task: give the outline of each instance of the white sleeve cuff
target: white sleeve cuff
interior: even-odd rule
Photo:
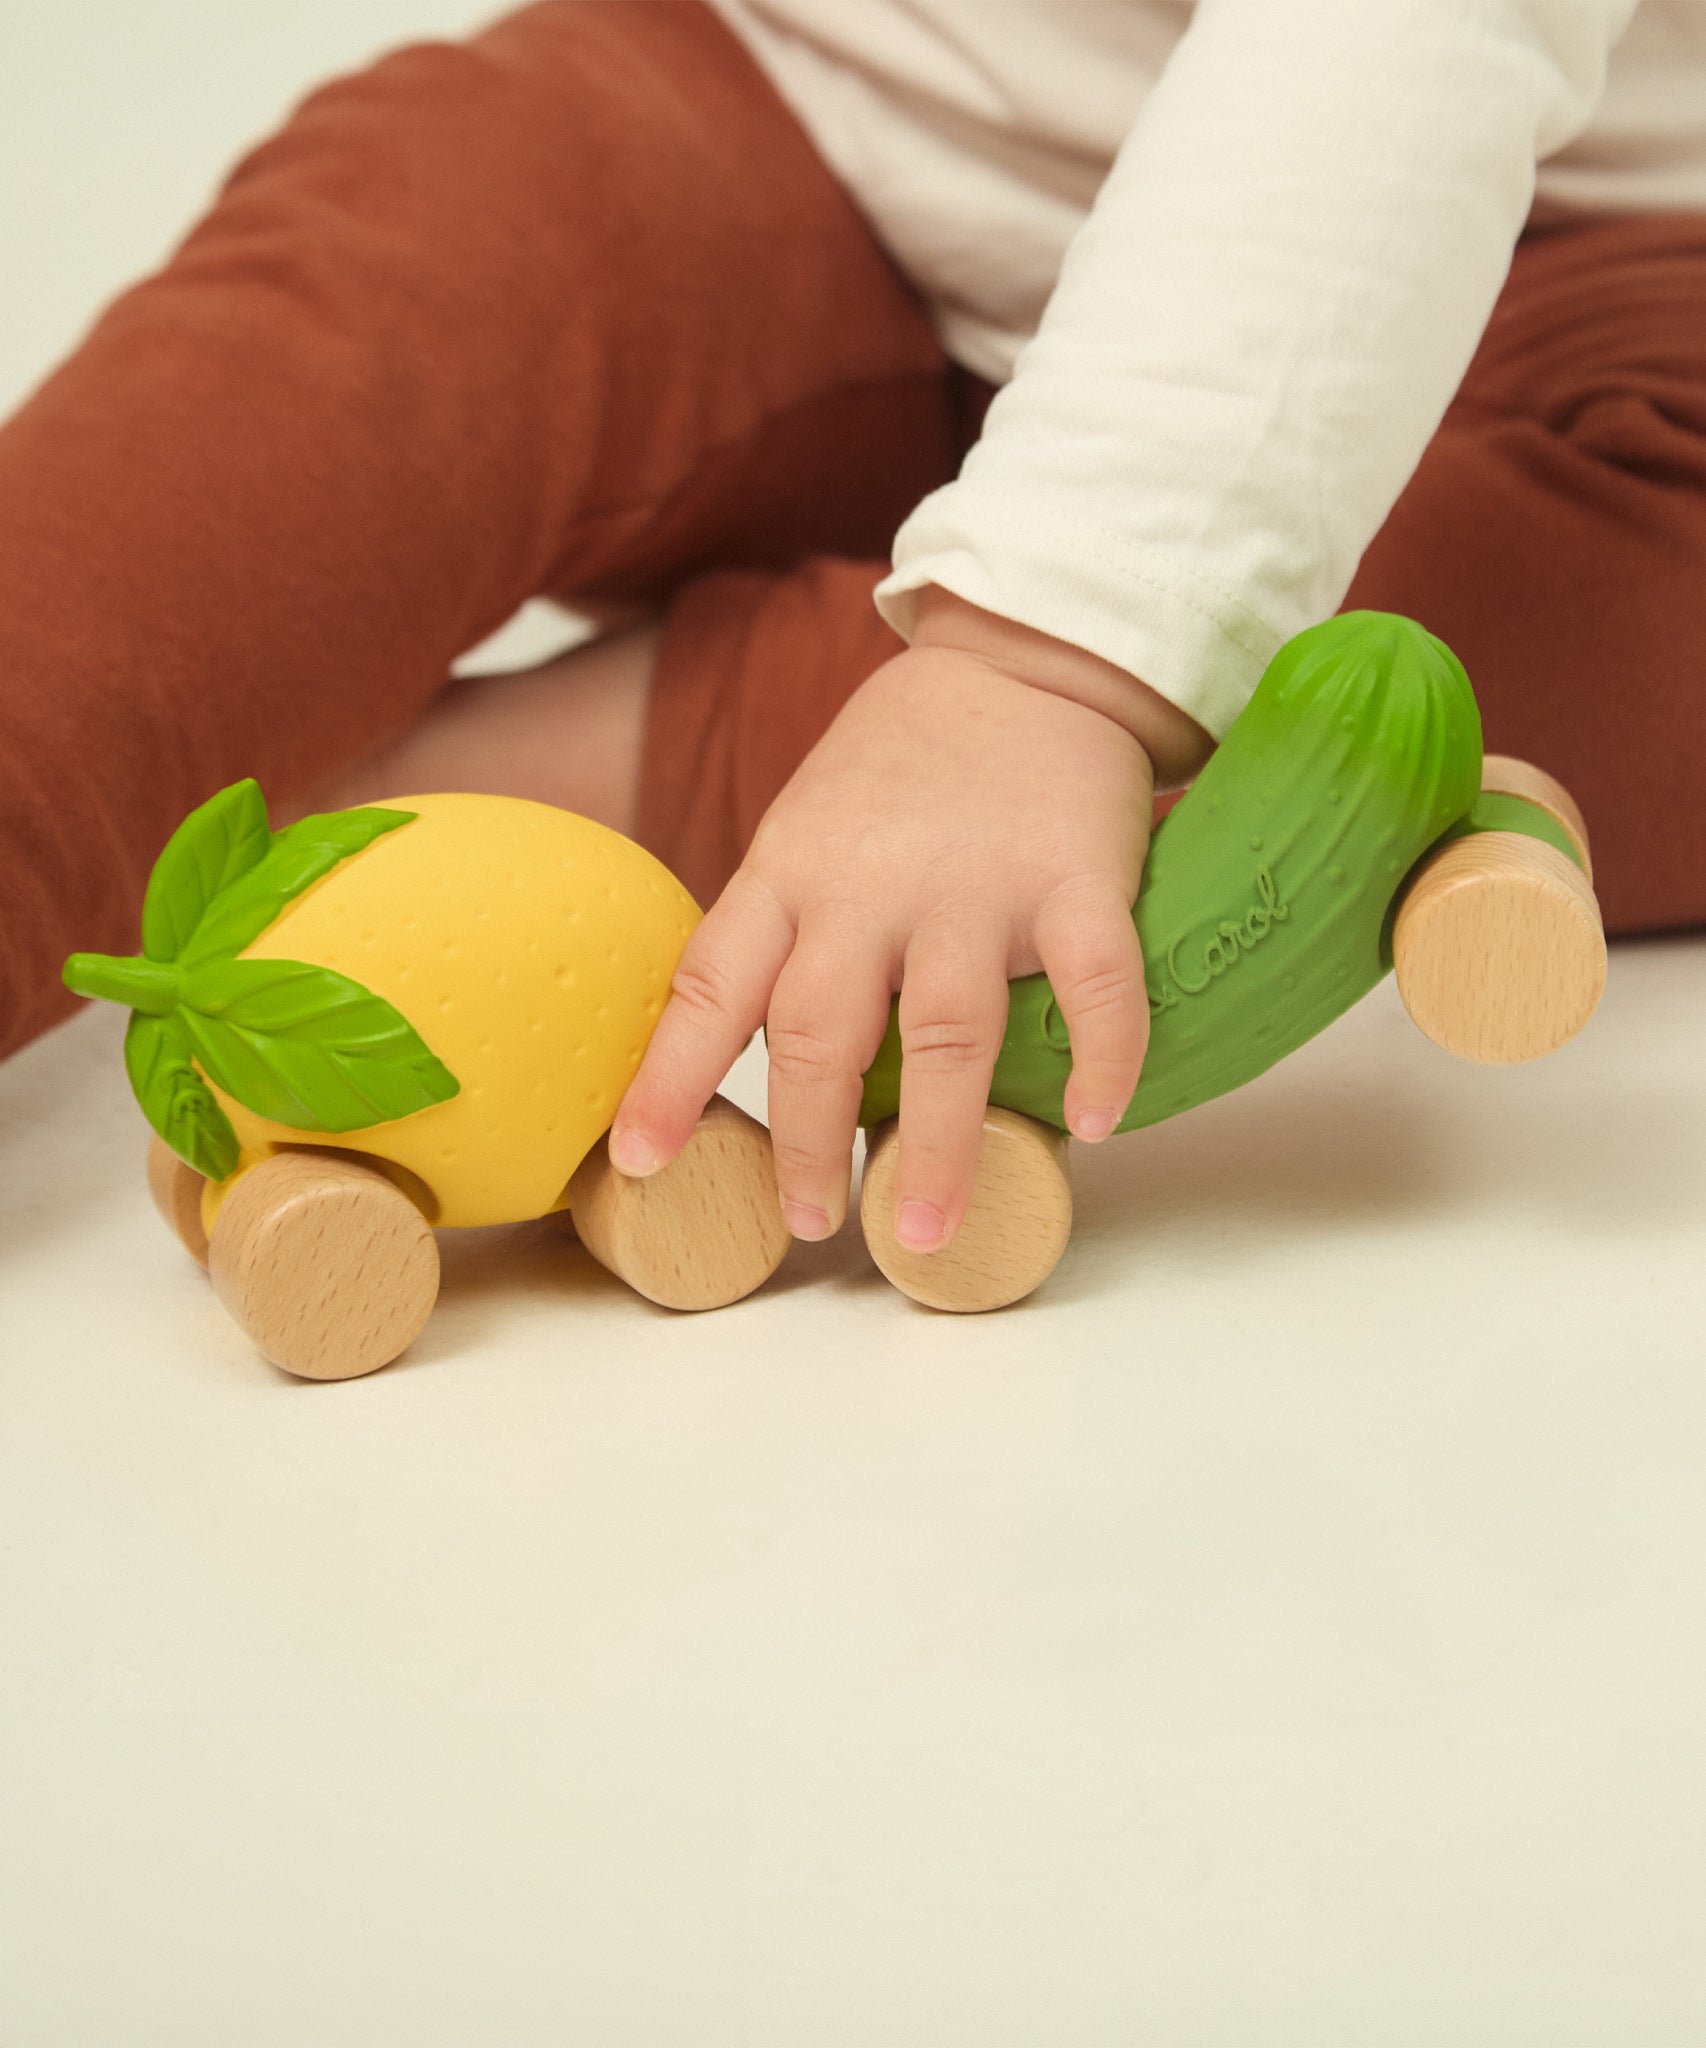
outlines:
[[[1027,506],[1022,517],[1006,494],[986,493],[962,481],[927,497],[907,521],[896,541],[896,569],[875,592],[878,611],[904,638],[912,639],[918,592],[933,584],[993,614],[1077,646],[1134,675],[1220,739],[1243,707],[1284,635],[1261,621],[1234,593],[1206,581],[1186,564],[1139,545],[1073,510]]]

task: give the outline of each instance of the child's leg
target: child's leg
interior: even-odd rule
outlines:
[[[345,808],[407,793],[451,789],[516,796],[559,805],[636,838],[640,764],[660,634],[658,624],[647,621],[601,635],[529,670],[461,678],[445,686],[411,729],[311,791],[292,811]]]
[[[1622,932],[1706,923],[1706,864],[1700,833],[1706,814],[1706,218],[1679,216],[1577,225],[1525,240],[1474,366],[1417,473],[1364,560],[1348,602],[1410,613],[1439,634],[1463,659],[1481,700],[1488,750],[1530,758],[1565,782],[1583,809],[1592,835],[1596,887],[1609,929]]]
[[[953,427],[941,354],[926,319],[765,79],[708,10],[679,0],[602,5],[546,0],[461,47],[417,47],[320,93],[246,163],[167,269],[116,303],[80,350],[0,432],[0,1053],[63,1010],[57,963],[71,947],[128,951],[148,861],[186,809],[246,773],[288,802],[407,727],[461,652],[539,591],[659,600],[688,574],[726,563],[785,563],[811,547],[879,551],[915,499],[952,471]]]
[[[1464,659],[1482,702],[1488,749],[1527,757],[1559,777],[1582,803],[1593,838],[1596,885],[1609,928],[1619,932],[1706,923],[1706,864],[1699,821],[1706,819],[1706,220],[1681,218],[1599,224],[1532,239],[1519,252],[1508,288],[1465,389],[1364,563],[1347,603],[1406,612],[1438,632]],[[726,881],[771,798],[862,677],[901,644],[871,611],[870,594],[887,565],[873,561],[810,564],[786,576],[718,575],[687,588],[666,620],[639,788],[639,832],[707,901]]]
[[[530,670],[459,680],[445,687],[412,729],[314,790],[304,810],[363,804],[405,792],[452,786],[555,803],[613,826],[658,853],[705,906],[715,899],[737,865],[758,819],[857,685],[904,644],[873,608],[872,595],[887,562],[814,558],[786,573],[730,569],[697,577],[677,596],[664,620],[610,633]]]
[[[860,682],[905,645],[876,612],[871,595],[888,570],[887,560],[816,559],[784,574],[728,572],[698,579],[676,598],[663,625],[638,782],[636,835],[673,869],[702,903],[714,900],[733,872],[766,809]]]

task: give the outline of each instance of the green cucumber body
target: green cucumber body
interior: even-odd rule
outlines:
[[[1481,728],[1473,690],[1454,654],[1420,626],[1396,615],[1354,611],[1293,637],[1274,657],[1252,698],[1187,794],[1155,832],[1134,914],[1146,965],[1152,1035],[1139,1084],[1118,1130],[1133,1130],[1176,1114],[1246,1083],[1311,1038],[1375,986],[1389,969],[1391,909],[1405,874],[1450,828],[1468,823],[1480,794]],[[1040,973],[1010,983],[1009,1018],[988,1099],[1064,1128],[1062,1099],[1072,1060],[1067,1032],[1049,983]],[[866,1079],[860,1121],[874,1124],[898,1110],[901,1061],[896,1007]]]

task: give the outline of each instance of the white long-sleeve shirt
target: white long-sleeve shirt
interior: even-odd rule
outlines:
[[[949,353],[1004,386],[958,479],[926,498],[902,528],[878,607],[905,634],[918,590],[932,584],[1102,656],[1150,683],[1217,735],[1227,729],[1281,641],[1333,611],[1461,381],[1531,212],[1706,207],[1706,0],[1290,0],[713,0],[763,65],[933,312]]]

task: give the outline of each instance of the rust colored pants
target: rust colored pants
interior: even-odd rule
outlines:
[[[71,948],[130,951],[151,858],[189,807],[243,774],[288,801],[409,726],[443,682],[450,663],[531,595],[646,601],[668,614],[643,759],[640,833],[705,900],[725,881],[764,808],[857,682],[897,645],[868,602],[894,529],[919,496],[952,473],[975,427],[979,393],[946,362],[921,309],[770,88],[726,30],[691,0],[544,0],[465,45],[415,47],[320,92],[248,159],[166,269],[119,300],[76,353],[0,432],[0,1053],[14,1048],[69,1008],[57,971]],[[1624,930],[1706,921],[1706,872],[1692,828],[1706,812],[1706,220],[1679,218],[1577,226],[1528,241],[1464,392],[1364,565],[1351,601],[1413,613],[1459,649],[1482,695],[1489,745],[1536,758],[1570,783],[1591,821],[1608,921]]]

